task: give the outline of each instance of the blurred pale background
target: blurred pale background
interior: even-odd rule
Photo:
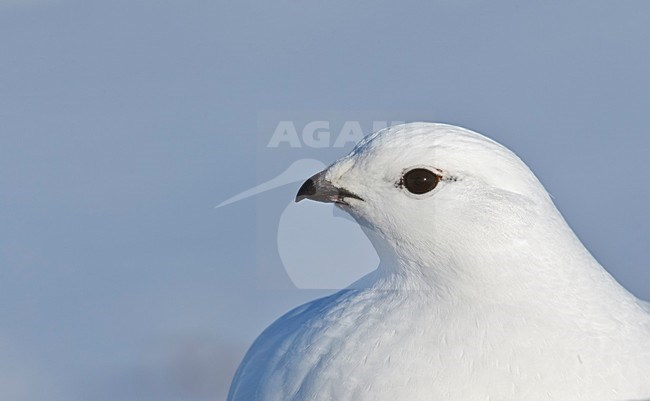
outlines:
[[[218,202],[279,174],[291,161],[259,168],[260,113],[264,111],[415,110],[418,118],[456,123],[482,132],[514,149],[536,172],[582,240],[617,279],[638,296],[650,300],[649,239],[650,235],[648,156],[650,149],[650,1],[599,2],[367,2],[147,0],[130,1],[0,0],[0,397],[4,400],[223,400],[234,368],[248,345],[263,328],[288,309],[328,291],[299,290],[290,285],[260,286],[260,249],[273,249],[276,243],[257,236],[261,200],[250,199],[216,210]],[[285,186],[268,196],[290,200],[298,186]],[[337,156],[331,152],[322,161],[331,162]],[[282,268],[271,261],[268,270]]]

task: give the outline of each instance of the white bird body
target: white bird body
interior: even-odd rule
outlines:
[[[497,143],[465,129],[442,124],[416,123],[388,128],[365,139],[352,153],[329,167],[320,178],[359,197],[348,199],[340,206],[356,218],[372,242],[382,260],[378,269],[344,291],[299,307],[279,319],[258,338],[245,357],[232,384],[228,401],[371,401],[459,401],[538,400],[605,401],[650,399],[650,317],[645,304],[626,291],[601,267],[572,232],[537,179],[515,155]],[[431,192],[416,195],[402,188],[404,171],[423,167],[440,174],[440,182]]]

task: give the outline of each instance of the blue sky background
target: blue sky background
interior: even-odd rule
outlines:
[[[650,300],[649,238],[650,234],[648,155],[650,148],[650,3],[646,1],[602,2],[367,2],[147,0],[132,1],[0,0],[0,397],[9,400],[224,400],[231,374],[247,346],[264,327],[289,308],[328,292],[296,289],[289,285],[260,285],[260,268],[276,246],[273,238],[258,235],[260,222],[278,218],[276,206],[264,208],[265,202],[291,202],[297,183],[217,210],[214,205],[285,170],[294,152],[267,158],[257,145],[271,134],[259,128],[260,113],[273,109],[278,117],[303,113],[384,111],[392,116],[442,121],[462,125],[487,134],[516,151],[538,175],[575,231],[610,272],[634,294]],[[316,157],[327,163],[344,153],[332,150],[296,152],[295,157]],[[271,259],[265,268],[282,278],[282,267]]]

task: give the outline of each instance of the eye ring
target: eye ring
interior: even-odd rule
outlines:
[[[400,187],[404,187],[409,192],[416,195],[421,195],[429,192],[433,190],[441,180],[441,176],[430,170],[425,168],[414,168],[404,173],[400,180],[399,185]]]

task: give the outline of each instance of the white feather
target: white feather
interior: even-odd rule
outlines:
[[[574,235],[535,176],[519,158],[502,146],[474,132],[443,124],[417,123],[392,127],[369,136],[349,155],[327,168],[326,179],[362,197],[364,201],[350,199],[346,209],[361,225],[380,255],[381,267],[348,289],[302,306],[281,317],[256,340],[243,361],[231,386],[229,401],[304,401],[308,400],[393,401],[555,400],[590,401],[634,400],[650,397],[650,318],[647,305],[633,297],[604,270]],[[432,192],[415,196],[399,186],[399,180],[406,169],[423,166],[441,172],[444,178]]]

